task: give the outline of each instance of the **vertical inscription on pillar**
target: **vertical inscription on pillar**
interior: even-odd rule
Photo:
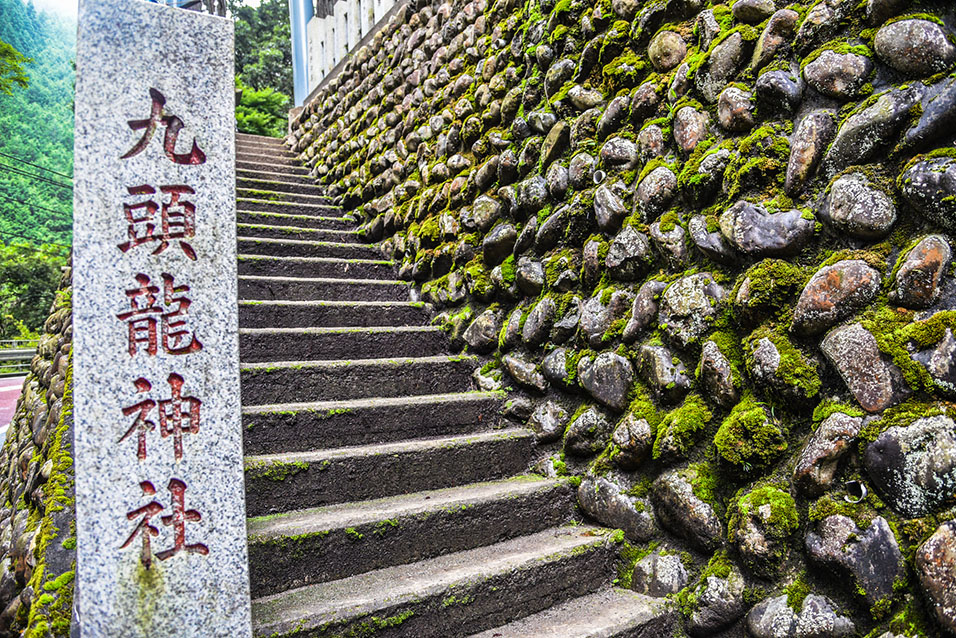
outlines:
[[[74,373],[78,607],[74,622],[83,637],[238,637],[251,635],[239,405],[234,175],[233,28],[229,20],[135,0],[81,0],[77,60],[74,232]]]

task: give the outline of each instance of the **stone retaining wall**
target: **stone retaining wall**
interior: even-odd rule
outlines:
[[[71,343],[72,337],[71,272],[64,273],[40,342],[0,454],[0,612],[0,636],[39,638],[69,636],[72,608],[75,567],[75,513],[73,502]]]
[[[675,599],[691,636],[933,636],[956,631],[956,339],[956,288],[951,251],[956,221],[956,7],[943,0],[819,0],[815,2],[680,0],[419,0],[403,8],[292,121],[292,146],[343,205],[358,211],[368,240],[380,241],[462,349],[487,354],[489,363],[475,373],[480,386],[512,389],[504,416],[533,428],[543,448],[539,471],[580,480],[579,503],[589,516],[624,531],[630,545],[618,583]]]

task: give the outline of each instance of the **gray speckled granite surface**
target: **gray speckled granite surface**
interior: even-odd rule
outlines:
[[[74,239],[74,376],[79,622],[82,637],[235,637],[251,635],[239,400],[234,175],[233,26],[229,20],[133,0],[80,0],[77,62]],[[149,294],[127,293],[144,286]]]

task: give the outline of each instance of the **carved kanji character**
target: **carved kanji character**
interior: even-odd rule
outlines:
[[[172,513],[161,517],[162,524],[173,529],[173,547],[153,554],[150,539],[159,535],[159,529],[150,521],[166,509],[162,504],[155,500],[141,507],[127,513],[127,519],[131,521],[141,517],[136,527],[121,547],[123,549],[131,545],[137,536],[141,536],[141,549],[140,560],[148,570],[151,566],[154,555],[158,560],[165,560],[183,551],[205,555],[209,553],[208,547],[201,543],[186,543],[186,523],[201,521],[202,515],[195,509],[186,509],[185,500],[186,485],[181,479],[171,478],[167,487],[170,493]],[[153,496],[157,491],[150,481],[140,482],[140,488],[145,496]]]
[[[200,413],[201,401],[194,397],[182,396],[182,387],[185,380],[179,375],[174,373],[169,375],[168,382],[171,388],[171,399],[160,400],[158,404],[161,436],[164,438],[173,436],[175,457],[177,461],[181,460],[183,453],[183,444],[182,437],[183,433],[198,434],[200,426]]]
[[[161,333],[161,343],[164,353],[175,355],[183,355],[202,350],[202,344],[188,328],[187,317],[191,301],[185,294],[190,290],[188,285],[176,286],[173,275],[162,273],[163,285],[163,306],[157,300],[159,288],[153,285],[149,276],[141,273],[136,275],[137,287],[127,290],[126,295],[129,300],[130,309],[115,316],[119,319],[128,323],[128,352],[134,357],[142,346],[151,357],[157,354],[159,341],[156,333]]]
[[[133,520],[142,516],[142,518],[120,549],[128,547],[139,534],[142,538],[141,555],[140,560],[148,570],[152,564],[151,537],[159,536],[159,529],[149,523],[151,519],[163,511],[164,507],[158,502],[154,500],[148,504],[127,513],[127,520]],[[147,496],[153,496],[156,492],[155,487],[148,481],[144,481],[139,484],[143,494]]]
[[[161,206],[152,200],[123,205],[125,217],[128,225],[127,235],[128,240],[117,246],[124,252],[144,244],[158,243],[152,254],[157,256],[168,248],[170,241],[177,240],[180,247],[189,259],[196,260],[196,252],[186,240],[195,236],[195,206],[193,202],[181,198],[183,194],[196,194],[191,187],[184,185],[168,185],[160,187],[161,193],[169,195],[169,201],[162,201]],[[127,188],[129,195],[152,195],[156,193],[155,189],[147,184]],[[154,221],[157,211],[160,211],[159,229]]]
[[[165,132],[163,146],[166,156],[172,161],[179,164],[197,165],[205,162],[206,158],[205,153],[199,148],[195,138],[190,153],[180,154],[175,152],[176,145],[179,133],[184,126],[182,119],[175,115],[167,114],[164,109],[166,98],[156,89],[150,87],[149,92],[152,101],[149,119],[135,120],[129,120],[128,124],[132,130],[144,130],[143,137],[127,152],[120,159],[127,159],[140,153],[146,148],[153,136],[157,127],[161,125],[165,127]]]
[[[178,374],[172,372],[167,379],[171,391],[170,398],[161,400],[145,399],[133,405],[122,409],[124,416],[136,415],[134,421],[118,442],[124,441],[135,432],[137,436],[137,455],[140,460],[145,460],[147,456],[146,440],[148,433],[156,429],[156,424],[148,419],[153,410],[157,409],[159,413],[159,430],[162,438],[173,437],[175,461],[181,461],[183,454],[183,434],[195,434],[199,432],[202,401],[195,397],[183,395],[184,378]],[[139,378],[135,382],[138,394],[149,392],[153,386],[144,378]]]
[[[186,485],[183,481],[174,478],[169,481],[168,488],[171,494],[171,499],[172,514],[162,516],[162,524],[173,528],[174,544],[172,548],[157,553],[156,557],[161,560],[165,560],[182,551],[204,555],[209,553],[208,547],[200,543],[186,544],[185,522],[197,522],[201,520],[201,515],[196,509],[185,510],[185,497]]]
[[[155,423],[147,418],[156,405],[155,401],[146,398],[138,403],[122,409],[124,416],[136,415],[134,422],[118,441],[119,443],[125,440],[135,432],[137,437],[137,455],[140,460],[145,460],[147,456],[146,439],[148,432],[155,430]],[[138,378],[134,383],[137,389],[137,393],[145,393],[150,391],[152,387],[149,381],[144,378]]]

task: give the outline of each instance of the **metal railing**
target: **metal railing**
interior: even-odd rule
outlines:
[[[0,378],[26,375],[30,370],[31,362],[35,354],[38,342],[34,340],[0,340]]]
[[[147,0],[150,2],[190,10],[208,13],[224,17],[226,14],[226,4],[225,0]]]

